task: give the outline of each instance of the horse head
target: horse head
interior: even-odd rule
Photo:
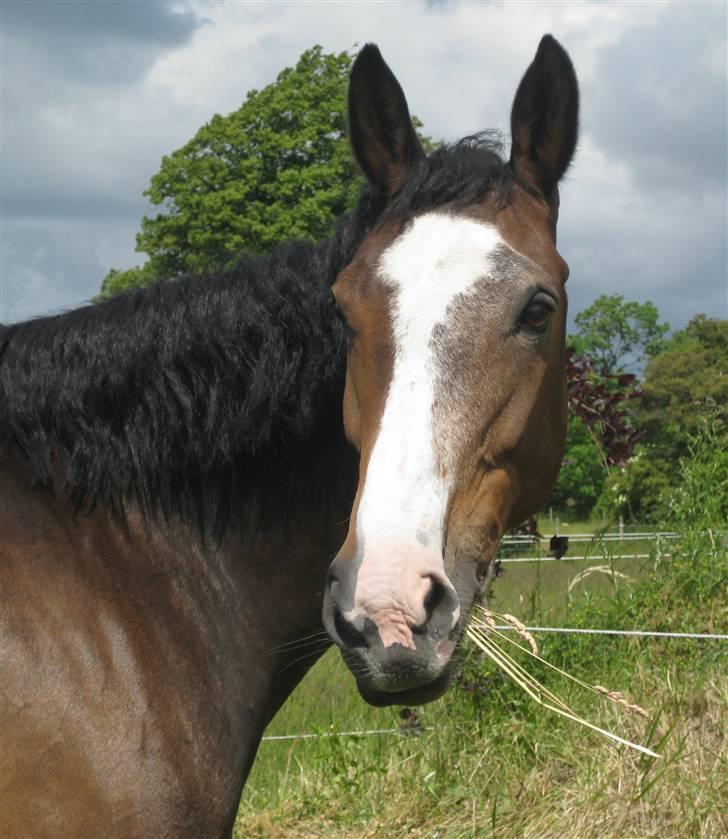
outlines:
[[[323,619],[366,700],[374,704],[409,704],[436,699],[448,686],[455,651],[474,603],[481,597],[501,534],[546,504],[561,461],[566,427],[565,338],[567,265],[557,251],[558,184],[573,156],[577,139],[578,88],[570,57],[552,37],[545,36],[515,95],[511,116],[511,153],[508,162],[476,137],[425,156],[412,123],[403,91],[375,45],[366,45],[352,67],[349,97],[351,146],[373,190],[384,197],[384,211],[332,288],[349,336],[343,413],[346,435],[360,455],[359,480],[346,540],[331,565],[324,595]]]

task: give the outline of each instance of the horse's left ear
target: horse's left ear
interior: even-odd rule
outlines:
[[[547,199],[551,198],[557,185],[570,163],[576,147],[578,128],[579,95],[576,75],[570,58],[561,45],[550,35],[544,35],[533,61],[527,70],[516,92],[511,114],[511,131],[512,141],[510,165],[520,179],[543,194]]]
[[[424,154],[412,123],[404,93],[396,78],[382,57],[377,45],[367,44],[361,50],[352,67],[349,85],[349,117],[350,139],[355,156],[368,180],[389,196],[396,194],[403,186],[409,170]]]

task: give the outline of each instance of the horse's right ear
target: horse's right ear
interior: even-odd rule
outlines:
[[[368,180],[389,196],[396,194],[403,186],[409,170],[424,154],[412,123],[404,93],[396,78],[382,57],[377,45],[367,44],[361,50],[352,67],[349,85],[349,124],[351,144],[356,158]]]
[[[512,147],[510,165],[519,178],[529,186],[536,189],[549,199],[572,159],[577,141],[579,100],[578,85],[572,62],[563,47],[550,35],[545,35],[540,42],[536,55],[521,81],[514,99],[511,116]]]

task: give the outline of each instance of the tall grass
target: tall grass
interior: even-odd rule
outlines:
[[[419,734],[263,742],[241,804],[236,837],[478,837],[523,837],[527,839],[610,837],[716,837],[728,835],[728,737],[725,722],[728,700],[727,656],[724,642],[577,636],[544,636],[538,640],[543,657],[586,681],[620,689],[650,713],[650,720],[622,714],[617,708],[558,684],[565,700],[585,718],[626,738],[644,744],[664,756],[659,761],[613,745],[538,706],[474,648],[466,648],[458,680],[445,698],[416,710],[426,728]],[[653,546],[650,558],[629,581],[596,573],[543,609],[536,602],[509,603],[509,611],[530,619],[557,615],[564,625],[709,632],[726,632],[728,552],[725,523],[728,500],[728,441],[723,427],[707,419],[692,442],[691,455],[678,466],[667,527],[682,533],[679,543]],[[269,728],[271,733],[322,732],[398,727],[398,710],[366,707],[336,655],[328,654],[304,681]],[[541,664],[521,661],[543,684],[553,686],[558,676]],[[609,565],[609,546],[600,547],[600,563]],[[580,570],[574,562],[568,573],[573,577]]]

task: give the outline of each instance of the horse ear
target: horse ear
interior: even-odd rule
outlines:
[[[354,154],[368,180],[389,196],[396,194],[403,186],[409,170],[424,154],[412,123],[404,93],[396,78],[382,57],[377,45],[367,44],[361,50],[352,67],[349,85],[349,118],[350,138]]]
[[[541,41],[533,61],[523,76],[515,96],[511,114],[511,131],[512,141],[510,165],[520,179],[543,194],[547,198],[551,198],[555,188],[572,160],[577,141],[579,100],[578,84],[572,63],[566,51],[551,35],[545,35]]]

